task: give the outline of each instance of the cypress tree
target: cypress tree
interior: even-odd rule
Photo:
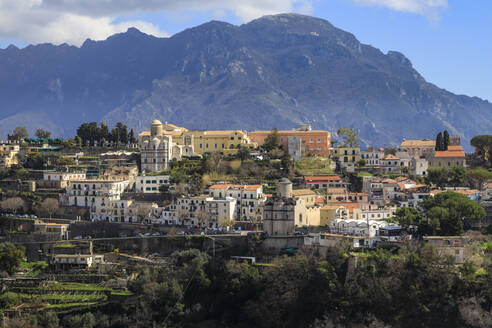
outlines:
[[[450,138],[449,134],[447,130],[445,130],[443,136],[443,150],[448,150],[448,146],[450,145]]]
[[[439,132],[436,138],[436,142],[435,149],[436,151],[440,151],[443,150],[443,136],[441,132]]]

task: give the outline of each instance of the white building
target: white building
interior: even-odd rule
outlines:
[[[380,161],[381,170],[385,173],[388,174],[399,174],[401,171],[402,167],[402,163],[399,157],[396,156],[391,154],[386,154]]]
[[[379,235],[379,229],[388,225],[387,221],[375,220],[357,220],[347,219],[349,220],[341,219],[334,219],[330,224],[330,230],[332,233],[353,235],[356,236],[364,236],[375,237]]]
[[[198,226],[210,228],[216,228],[229,225],[234,221],[234,216],[236,205],[236,199],[229,197],[225,197],[218,199],[204,195],[188,197],[179,198],[176,203],[167,206],[163,208],[158,208],[154,209],[153,219],[153,223],[171,225]]]
[[[361,159],[362,159],[366,162],[366,166],[380,166],[380,161],[384,156],[384,151],[373,149],[368,149],[370,150],[361,151]]]
[[[158,193],[160,185],[170,185],[170,177],[171,176],[167,175],[147,176],[137,176],[136,178],[135,191],[142,193]]]
[[[113,201],[120,200],[123,193],[129,185],[129,181],[127,180],[118,181],[98,180],[82,180],[78,181],[70,181],[67,187],[66,194],[68,197],[68,205],[72,206],[87,207],[105,207],[105,204]]]
[[[194,154],[193,139],[190,135],[183,136],[184,129],[167,124],[166,124],[165,128],[159,120],[154,120],[151,125],[151,131],[144,131],[139,134],[139,146],[141,153],[141,167],[142,171],[157,172],[167,169],[169,166],[169,161],[175,158],[179,160],[184,156],[190,156]],[[183,144],[179,144],[173,140],[175,137],[177,142],[178,138],[183,138]]]
[[[263,209],[266,197],[263,193],[262,185],[243,185],[221,184],[213,185],[209,188],[210,195],[215,199],[222,199],[226,197],[234,198],[236,200],[235,207],[234,216],[237,220],[255,222],[261,222],[263,215]]]

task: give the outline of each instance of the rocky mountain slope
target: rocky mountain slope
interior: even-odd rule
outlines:
[[[81,122],[103,120],[110,124],[121,121],[138,130],[146,129],[154,118],[197,129],[253,129],[292,128],[302,122],[312,123],[313,127],[335,131],[340,127],[352,127],[358,130],[364,141],[376,145],[398,144],[402,137],[432,138],[443,128],[461,136],[465,145],[473,135],[492,132],[492,104],[478,98],[453,94],[425,81],[403,54],[396,52],[383,53],[374,47],[362,44],[350,33],[338,29],[325,20],[294,14],[284,14],[264,17],[240,26],[214,21],[184,31],[169,38],[157,38],[132,29],[99,42],[88,40],[79,48],[73,46],[44,44],[19,49],[13,46],[0,51],[0,135],[4,135],[18,125],[27,126],[31,132],[38,127],[50,129],[55,135],[70,136]]]

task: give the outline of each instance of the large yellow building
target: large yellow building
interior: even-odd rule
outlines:
[[[156,133],[170,138],[172,144],[169,148],[171,152],[170,158],[180,158],[187,155],[202,155],[205,153],[219,152],[225,155],[237,153],[238,146],[252,148],[257,147],[257,144],[251,141],[245,131],[239,130],[225,130],[213,131],[191,130],[168,123],[163,124],[156,120],[153,124],[156,125]],[[144,131],[139,134],[139,139],[143,140],[152,135],[152,131]],[[182,151],[183,149],[188,150],[192,147],[192,154]]]
[[[202,154],[210,152],[220,152],[226,155],[236,153],[238,148],[241,147],[255,148],[257,144],[251,142],[245,131],[237,130],[211,131],[198,131],[188,131],[193,137],[194,150],[196,154]]]

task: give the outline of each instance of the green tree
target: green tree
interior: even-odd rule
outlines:
[[[16,140],[19,141],[23,139],[28,137],[28,133],[26,128],[24,127],[16,127],[13,131],[12,137]]]
[[[243,147],[239,145],[238,144],[238,148],[237,152],[238,156],[241,160],[241,161],[245,161],[245,160],[249,159],[250,155],[250,150],[248,147],[244,146]]]
[[[430,185],[434,185],[438,187],[438,188],[442,188],[447,185],[448,179],[448,171],[444,168],[430,168],[427,170],[427,174],[425,178],[426,184]]]
[[[463,228],[466,221],[470,221],[482,220],[485,216],[485,209],[477,202],[468,198],[467,196],[454,192],[449,191],[447,192],[443,192],[434,196],[424,200],[421,204],[422,209],[423,208],[428,219],[439,221],[439,225],[440,225],[438,233],[445,235],[459,235],[463,233]]]
[[[44,130],[40,128],[38,128],[35,133],[35,135],[37,138],[46,139],[50,138],[51,134],[51,132],[47,130]]]
[[[25,250],[23,246],[17,246],[13,244],[8,242],[3,242],[5,243],[0,243],[0,271],[4,271],[9,274],[13,274],[20,264],[25,255]]]
[[[482,190],[484,189],[484,185],[488,180],[492,179],[492,172],[482,168],[475,168],[477,169],[470,170],[466,172],[466,176],[465,178],[469,185],[477,189]]]
[[[342,138],[342,141],[341,146],[344,147],[359,147],[360,145],[360,139],[358,134],[357,134],[353,128],[341,128],[337,130],[337,135]]]
[[[470,143],[475,149],[475,156],[477,159],[479,165],[483,165],[488,167],[492,165],[492,135],[480,135],[472,138]]]
[[[448,150],[448,146],[450,145],[450,136],[447,130],[445,130],[443,134],[443,149],[441,150]]]
[[[423,218],[420,212],[415,208],[405,207],[401,207],[395,211],[394,216],[395,220],[399,223],[398,224],[404,227],[408,227],[411,225],[415,225],[419,226],[422,222]]]
[[[451,185],[451,186],[458,187],[464,186],[465,182],[466,173],[466,169],[462,166],[457,165],[452,167],[448,170],[449,176],[449,181]]]
[[[438,151],[442,151],[444,146],[443,137],[442,132],[439,132],[437,135],[436,139],[435,150]]]
[[[136,138],[134,134],[134,130],[132,129],[130,130],[129,139],[129,143],[132,144],[136,144],[137,142]]]
[[[274,128],[270,131],[272,132],[266,137],[262,146],[262,148],[268,152],[278,148],[279,146],[278,128]]]
[[[83,123],[78,127],[76,132],[78,137],[80,137],[83,145],[94,145],[94,142],[100,140],[99,138],[100,132],[98,127],[97,122],[91,122],[87,123]]]
[[[106,123],[104,122],[100,122],[99,128],[98,131],[98,142],[103,144],[105,140],[107,140],[109,137],[109,129]]]

